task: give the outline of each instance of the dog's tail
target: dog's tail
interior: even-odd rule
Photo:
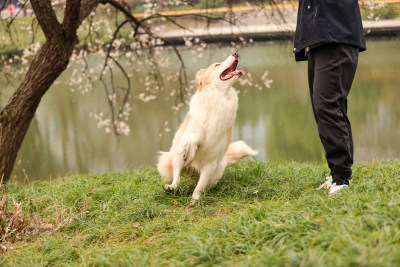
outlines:
[[[158,163],[157,168],[159,172],[162,177],[167,180],[172,178],[173,173],[172,156],[170,152],[164,152],[160,151],[158,157]]]
[[[229,145],[224,157],[228,167],[234,165],[242,159],[247,156],[255,156],[259,152],[252,149],[243,141],[237,141]]]

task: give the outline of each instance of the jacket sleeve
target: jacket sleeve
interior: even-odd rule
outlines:
[[[303,49],[297,52],[295,52],[295,60],[298,61],[306,61],[308,60],[308,56],[305,53],[305,49]]]

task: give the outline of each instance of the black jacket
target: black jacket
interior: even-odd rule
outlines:
[[[366,50],[365,37],[358,2],[358,0],[299,0],[298,14],[294,45],[294,50],[296,61],[308,60],[305,54],[305,48],[321,43],[338,43],[359,46],[360,52]]]

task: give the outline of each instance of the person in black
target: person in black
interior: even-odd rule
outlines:
[[[299,6],[293,53],[294,52],[296,61],[308,60],[308,76],[311,101],[315,119],[317,123],[319,136],[326,153],[326,158],[332,175],[319,188],[328,188],[332,194],[349,185],[352,173],[353,155],[353,143],[351,126],[347,113],[347,99],[355,74],[358,62],[358,56],[359,52],[366,50],[366,46],[359,6],[357,0],[299,0]]]

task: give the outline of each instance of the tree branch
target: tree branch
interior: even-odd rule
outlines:
[[[99,0],[82,0],[81,3],[79,18],[79,26],[86,18],[101,1]]]
[[[4,0],[0,8],[0,10],[1,12],[7,3],[8,2],[7,0]],[[9,2],[12,2],[10,0],[9,1]]]
[[[126,6],[119,2],[115,0],[102,0],[102,2],[103,4],[108,3],[112,6],[114,7],[120,11],[130,20],[138,27],[141,25],[141,22],[131,14],[130,10],[127,9]]]
[[[104,77],[103,76],[104,70],[105,72],[106,67],[108,67],[108,59],[111,58],[110,55],[111,51],[113,47],[113,44],[116,39],[119,32],[125,24],[129,22],[130,21],[126,20],[120,24],[115,31],[112,39],[109,45],[105,60],[103,67],[100,73],[100,78]]]
[[[73,41],[77,39],[76,35],[77,27],[78,29],[80,23],[79,21],[79,17],[81,6],[81,0],[67,0],[66,5],[65,13],[63,23],[63,27],[66,39],[69,40]]]
[[[47,40],[52,39],[62,34],[63,30],[61,25],[57,19],[53,9],[52,10],[51,2],[47,0],[32,0],[30,1],[36,15],[38,21],[46,37]]]
[[[7,23],[7,27],[11,27],[10,26],[13,22],[19,15],[21,12],[25,7],[28,1],[29,0],[25,0],[25,1],[21,7],[18,11],[18,13],[13,16],[10,17],[12,17],[10,21]],[[5,5],[6,0],[4,3]],[[0,9],[1,11],[2,9],[2,8]]]

